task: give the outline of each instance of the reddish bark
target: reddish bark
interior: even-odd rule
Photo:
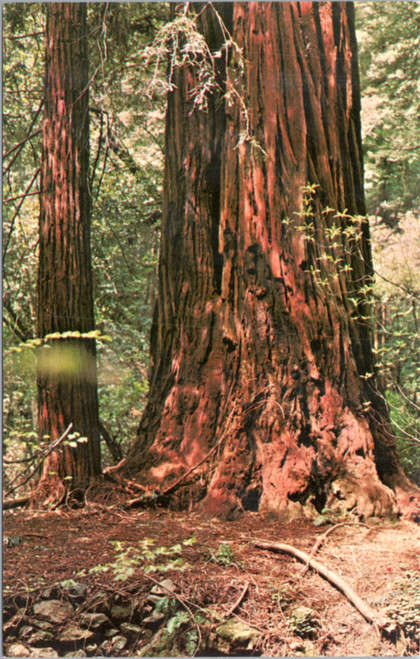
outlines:
[[[193,111],[188,97],[197,82],[193,69],[180,70],[168,100],[163,224],[159,272],[159,295],[154,327],[150,397],[127,465],[154,487],[162,490],[199,464],[174,491],[180,504],[199,502],[210,514],[230,514],[241,507],[293,515],[314,513],[326,506],[355,510],[361,517],[389,514],[397,510],[396,491],[404,508],[410,487],[400,467],[385,408],[376,387],[371,347],[370,305],[363,288],[371,282],[372,271],[367,220],[351,220],[349,216],[364,214],[363,178],[360,133],[360,105],[353,8],[351,3],[250,2],[234,4],[233,39],[243,50],[242,64],[234,55],[226,73],[226,89],[212,95],[208,113]],[[202,30],[216,48],[218,22],[212,8],[204,10]],[[307,182],[318,185],[309,210],[302,191]],[[231,4],[223,7],[228,22]]]
[[[47,3],[46,8],[46,93],[44,109],[42,166],[42,192],[40,198],[38,295],[38,336],[43,337],[50,333],[71,331],[88,332],[94,329],[92,282],[90,251],[90,199],[88,187],[89,146],[88,73],[86,38],[86,5],[77,3]],[[89,440],[75,448],[65,446],[54,452],[45,463],[38,487],[44,494],[56,498],[63,488],[85,488],[91,479],[101,471],[100,464],[96,362],[94,341],[83,339],[61,339],[49,340],[49,349],[41,349],[37,377],[40,438],[48,434],[52,441],[60,437],[69,424],[73,422],[73,430]]]

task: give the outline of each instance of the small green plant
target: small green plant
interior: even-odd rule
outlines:
[[[317,633],[320,625],[315,613],[310,607],[300,606],[291,612],[288,622],[289,628],[291,632],[301,637],[310,637]]]
[[[18,536],[12,536],[14,535],[6,536],[6,534],[3,538],[3,546],[6,547],[14,547],[20,545],[22,542],[22,538]]]
[[[410,638],[417,643],[419,642],[420,598],[420,574],[413,571],[409,571],[397,580],[391,591],[382,598],[380,604],[385,607],[385,611],[388,617],[396,622],[400,629],[402,629],[406,637]]]
[[[171,635],[173,635],[175,631],[179,629],[182,625],[190,620],[190,617],[187,611],[177,611],[175,615],[170,618],[169,619],[166,625],[167,632]]]
[[[164,596],[159,599],[155,606],[155,612],[162,613],[166,615],[173,615],[176,610],[176,600],[168,596]]]
[[[316,517],[313,522],[313,526],[322,526],[322,525],[338,523],[342,516],[342,515],[328,507],[324,507],[321,514]]]
[[[236,563],[234,553],[230,545],[224,543],[220,545],[216,553],[213,557],[214,563],[215,561],[218,565],[225,566],[230,566]]]
[[[182,554],[183,547],[190,546],[196,542],[196,537],[194,536],[180,543],[178,543],[170,547],[162,546],[153,546],[155,541],[152,539],[146,539],[140,542],[138,546],[129,545],[127,542],[116,541],[112,541],[113,548],[116,553],[116,557],[115,561],[107,564],[94,566],[90,571],[92,573],[98,573],[112,570],[115,579],[123,581],[134,575],[138,569],[142,569],[145,573],[156,572],[165,572],[170,570],[183,571],[189,568],[188,563],[185,563]]]
[[[166,629],[170,636],[174,636],[177,632],[187,625],[189,625],[181,635],[184,647],[188,656],[193,656],[197,652],[201,639],[200,626],[208,622],[208,620],[202,616],[197,614],[193,615],[184,610],[182,611],[178,611],[167,620]]]
[[[286,583],[280,587],[273,587],[271,595],[271,599],[274,604],[281,607],[282,609],[287,608],[296,600],[296,593],[295,588],[291,587],[290,584]]]

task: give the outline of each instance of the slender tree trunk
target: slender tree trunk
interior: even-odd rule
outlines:
[[[212,94],[208,113],[193,111],[189,100],[199,72],[187,68],[180,71],[168,99],[163,221],[159,274],[159,293],[153,333],[151,395],[127,464],[155,488],[165,489],[189,472],[173,491],[179,503],[198,502],[210,513],[230,515],[240,507],[290,515],[313,514],[326,506],[355,511],[362,517],[388,514],[397,510],[395,491],[407,510],[409,485],[399,465],[385,405],[377,388],[371,348],[372,331],[369,292],[372,276],[368,223],[365,219],[360,124],[360,102],[353,8],[351,2],[234,3],[232,37],[243,53],[232,51],[227,71],[219,70],[226,80],[226,88]],[[202,29],[213,51],[220,47],[221,34],[213,29],[221,23],[210,5],[202,13]],[[233,5],[222,6],[227,24]]]
[[[47,3],[46,11],[46,95],[44,108],[41,205],[39,231],[38,318],[38,336],[43,337],[49,334],[71,332],[85,333],[94,329],[90,239],[90,197],[88,187],[89,145],[88,74],[86,20],[86,3]],[[46,461],[38,486],[47,497],[57,498],[63,489],[85,488],[93,477],[101,472],[100,459],[96,362],[94,340],[73,338],[50,338],[47,348],[41,349],[38,367],[38,401],[40,437],[49,436],[48,442],[58,439],[69,424],[73,423],[73,430],[89,441],[78,443],[77,447],[63,446]]]

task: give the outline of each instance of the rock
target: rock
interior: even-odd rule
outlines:
[[[109,618],[105,614],[101,613],[86,613],[81,616],[81,620],[82,624],[90,629],[98,630],[98,629],[111,626],[111,622]]]
[[[6,649],[6,656],[9,657],[29,657],[31,654],[29,650],[23,645],[19,643],[15,643],[11,645],[10,645],[8,649]]]
[[[118,650],[123,650],[127,643],[127,639],[123,636],[117,636],[112,639],[112,643],[113,649]]]
[[[176,585],[171,579],[167,578],[162,581],[159,585],[155,585],[151,590],[151,594],[157,594],[167,596],[167,595],[176,591]]]
[[[64,655],[64,657],[87,657],[87,655],[83,649],[79,649],[79,650],[69,652]]]
[[[260,635],[259,631],[253,628],[246,623],[238,620],[231,619],[216,628],[217,635],[224,639],[229,641],[231,645],[246,645],[250,650],[252,646],[252,642]]]
[[[31,655],[31,656],[36,657],[59,657],[58,653],[53,648],[49,647],[46,647],[42,648],[38,648],[34,649]]]
[[[68,602],[56,600],[53,599],[36,603],[33,608],[35,615],[39,616],[45,620],[55,623],[63,623],[68,618],[73,615],[74,611],[72,605]]]
[[[141,648],[138,652],[138,657],[181,656],[179,652],[174,653],[170,636],[166,629],[162,629],[152,639],[151,641]]]
[[[34,631],[34,627],[30,625],[24,625],[19,631],[19,636],[22,638],[26,638]]]
[[[67,585],[63,587],[63,588],[68,595],[73,599],[78,600],[86,600],[89,590],[87,584],[72,581]]]
[[[152,602],[154,605],[164,597],[168,597],[176,591],[176,584],[170,579],[164,579],[160,585],[156,585],[151,589],[150,593],[147,598],[147,601]]]
[[[97,653],[98,647],[98,645],[94,643],[87,645],[85,647],[86,652],[92,654],[93,654]]]
[[[165,615],[162,613],[157,612],[153,611],[151,614],[143,619],[143,624],[145,627],[152,628],[157,628],[165,619]]]
[[[35,643],[53,640],[55,637],[53,633],[49,631],[42,630],[38,630],[28,639],[29,643]]]
[[[29,622],[36,627],[45,630],[51,630],[53,629],[53,625],[49,622],[44,620],[40,620],[35,618],[29,618]]]
[[[91,638],[93,636],[93,632],[87,629],[81,629],[74,625],[70,625],[64,629],[64,631],[60,633],[59,637],[58,637],[60,641],[74,641]]]
[[[108,638],[111,638],[119,634],[119,630],[114,628],[110,628],[112,629],[109,629],[104,632],[104,636]]]
[[[131,617],[133,613],[133,606],[130,604],[125,606],[121,605],[112,605],[110,613],[113,618],[119,620],[123,620]]]
[[[135,635],[141,633],[142,629],[137,625],[136,625],[129,623],[125,622],[120,625],[120,629],[123,634],[130,635]]]
[[[92,595],[90,602],[90,608],[96,612],[108,613],[109,609],[109,602],[108,597],[106,593],[102,591],[99,591]]]

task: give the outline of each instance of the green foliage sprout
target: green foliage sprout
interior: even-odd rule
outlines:
[[[91,573],[105,572],[111,570],[116,580],[124,581],[131,577],[140,569],[146,573],[174,571],[184,571],[191,566],[183,560],[182,553],[184,547],[190,546],[196,542],[196,536],[192,537],[180,543],[175,544],[169,547],[163,546],[155,546],[155,541],[149,538],[141,541],[137,546],[130,545],[129,543],[121,541],[112,541],[111,543],[116,553],[116,557],[114,561],[103,565],[97,565],[91,569]]]
[[[230,566],[235,564],[235,558],[233,548],[229,544],[225,544],[225,543],[220,545],[216,553],[213,558],[214,562],[221,566]]]

